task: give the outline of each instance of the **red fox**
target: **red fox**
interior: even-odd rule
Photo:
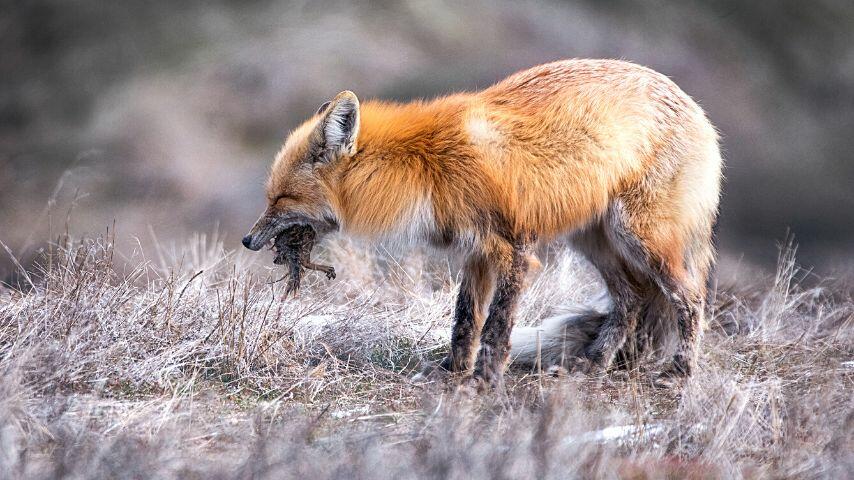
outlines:
[[[242,243],[256,251],[291,224],[309,224],[321,235],[334,230],[370,239],[426,244],[463,253],[465,260],[455,309],[451,348],[441,367],[451,372],[473,371],[473,379],[494,387],[500,385],[510,351],[513,314],[529,263],[529,251],[538,243],[566,237],[599,271],[609,292],[611,308],[598,319],[586,345],[571,345],[596,368],[608,368],[640,320],[670,318],[680,341],[664,373],[676,379],[689,375],[695,365],[709,273],[715,257],[712,228],[717,216],[722,165],[717,133],[699,106],[663,74],[625,61],[574,59],[545,64],[515,74],[482,91],[407,103],[361,101],[350,91],[341,92],[291,134],[276,157],[266,187],[268,207]],[[544,341],[545,349],[567,349],[558,342]],[[543,334],[559,335],[552,327]]]

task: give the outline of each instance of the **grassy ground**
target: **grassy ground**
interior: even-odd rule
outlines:
[[[298,299],[281,301],[282,283],[267,283],[278,274],[255,263],[270,260],[224,249],[218,239],[199,236],[181,247],[159,249],[154,255],[113,251],[109,238],[57,247],[25,281],[23,290],[0,289],[0,478],[591,478],[755,478],[759,477],[840,478],[854,470],[854,328],[854,302],[830,283],[807,289],[798,285],[799,272],[790,253],[783,254],[777,274],[720,289],[702,345],[699,369],[681,391],[655,390],[642,371],[616,372],[596,378],[573,375],[545,375],[510,369],[506,395],[471,396],[451,383],[416,385],[408,379],[422,361],[441,357],[447,345],[456,284],[451,266],[428,255],[410,255],[404,263],[338,240],[326,257],[340,274],[331,284],[311,274]],[[520,307],[519,324],[534,324],[563,305],[587,302],[602,289],[595,275],[570,252],[558,252],[532,280]]]

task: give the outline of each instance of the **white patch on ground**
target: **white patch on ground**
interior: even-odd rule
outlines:
[[[299,319],[294,327],[294,336],[304,344],[308,344],[312,342],[323,333],[324,328],[330,325],[336,321],[335,316],[328,314],[319,314],[315,315],[308,315]]]
[[[562,442],[566,445],[581,443],[604,443],[613,442],[624,444],[634,441],[642,441],[647,440],[664,430],[664,425],[660,423],[657,424],[613,426],[575,436],[565,438]]]
[[[351,417],[355,415],[364,415],[370,412],[370,408],[367,406],[362,406],[351,409],[334,411],[330,413],[330,416],[335,419],[340,419],[347,418]]]

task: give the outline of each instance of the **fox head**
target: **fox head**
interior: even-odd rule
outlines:
[[[242,240],[244,247],[257,251],[289,226],[296,224],[310,224],[320,236],[338,227],[334,194],[336,171],[342,159],[355,154],[360,122],[359,111],[359,100],[353,92],[345,91],[337,95],[333,100],[322,105],[315,115],[291,133],[274,161],[266,187],[267,207],[250,231]]]

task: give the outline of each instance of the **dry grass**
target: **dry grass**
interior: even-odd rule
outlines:
[[[35,287],[0,293],[0,478],[414,478],[554,478],[625,477],[634,478],[841,477],[854,470],[854,405],[851,386],[854,379],[854,303],[828,286],[801,288],[792,253],[783,254],[776,276],[718,294],[717,304],[704,339],[699,370],[680,392],[654,390],[640,372],[614,373],[603,378],[557,377],[510,371],[506,395],[471,397],[449,385],[414,385],[407,379],[422,360],[440,357],[446,347],[456,283],[449,264],[424,255],[410,255],[404,263],[338,240],[327,254],[341,276],[330,284],[310,274],[299,300],[281,301],[282,284],[267,284],[275,275],[240,252],[225,251],[219,239],[199,236],[181,248],[161,248],[150,258],[137,251],[120,258],[108,238],[57,247],[30,276]],[[589,301],[601,290],[595,275],[570,252],[559,252],[533,280],[520,308],[520,323],[534,323],[560,305]]]

